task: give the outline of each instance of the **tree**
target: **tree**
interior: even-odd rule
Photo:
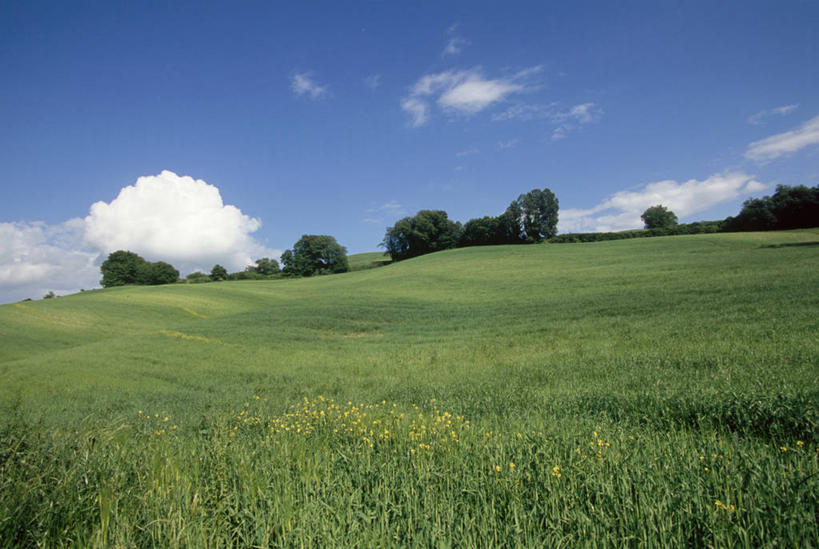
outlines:
[[[348,268],[346,249],[338,243],[334,237],[327,235],[303,235],[294,245],[292,250],[286,250],[281,257],[284,267],[283,271],[287,274],[295,276],[308,276],[346,272]]]
[[[669,228],[676,226],[678,221],[676,214],[669,210],[664,205],[655,205],[645,210],[641,216],[646,229]]]
[[[276,274],[280,272],[280,268],[279,264],[275,259],[267,258],[261,258],[256,260],[256,266],[249,266],[246,270],[249,272],[254,272],[265,276]]]
[[[422,210],[412,217],[406,217],[400,220],[392,227],[388,227],[384,238],[381,244],[390,255],[393,261],[397,261],[455,247],[459,240],[463,226],[448,219],[447,212],[440,210]]]
[[[227,270],[223,266],[216,264],[212,269],[210,275],[210,279],[213,281],[222,281],[227,280],[228,276]]]
[[[516,202],[517,207],[511,213],[516,214],[518,209],[520,214],[519,218],[521,227],[520,238],[528,242],[538,242],[556,235],[557,231],[558,214],[559,206],[558,200],[550,189],[545,188],[541,190],[535,189],[528,193],[520,195]]]
[[[149,264],[147,271],[148,275],[144,283],[152,285],[156,285],[174,283],[179,279],[179,271],[166,262],[159,261]]]
[[[108,258],[101,264],[102,279],[100,283],[104,288],[131,284],[143,284],[145,279],[148,268],[148,263],[141,257],[135,253],[128,251],[119,250],[109,254]]]

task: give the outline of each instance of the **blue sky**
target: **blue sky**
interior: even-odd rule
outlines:
[[[235,270],[252,258],[279,254],[304,234],[331,234],[352,253],[376,250],[387,226],[422,209],[444,209],[456,220],[501,213],[512,199],[534,188],[549,187],[560,199],[560,231],[613,230],[639,227],[639,213],[652,204],[665,203],[685,221],[722,218],[736,213],[746,198],[771,192],[776,184],[819,184],[819,5],[815,2],[469,2],[276,2],[2,3],[0,20],[0,302],[97,286],[99,264],[108,252],[123,247],[178,266],[183,273],[219,262]]]

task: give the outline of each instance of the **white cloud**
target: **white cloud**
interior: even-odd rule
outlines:
[[[775,116],[783,116],[792,112],[798,108],[799,104],[792,104],[761,111],[751,116],[747,119],[748,123],[755,125],[761,124],[768,118]]]
[[[295,73],[291,78],[291,89],[297,96],[307,96],[312,99],[317,99],[327,94],[328,90],[326,86],[321,86],[314,82],[313,77],[311,72],[304,72],[302,73]]]
[[[449,56],[456,55],[460,53],[464,48],[470,44],[469,40],[456,36],[451,38],[450,38],[441,55]]]
[[[766,161],[789,155],[809,146],[819,144],[819,115],[802,124],[799,128],[771,136],[763,140],[752,142],[745,153],[746,158],[757,161]]]
[[[112,202],[94,202],[87,217],[74,219],[52,227],[42,222],[24,223],[0,223],[0,302],[12,301],[26,297],[39,298],[49,290],[62,294],[98,287],[101,276],[99,266],[108,253],[120,249],[134,251],[149,261],[165,261],[172,264],[183,274],[196,270],[208,271],[216,262],[231,270],[239,270],[250,264],[252,259],[280,256],[280,251],[266,248],[250,235],[261,226],[261,222],[244,214],[234,206],[224,204],[218,188],[203,181],[164,171],[155,176],[140,177],[134,185],[124,187]]]
[[[401,103],[403,109],[412,115],[412,126],[417,127],[426,123],[429,117],[430,103],[434,101],[444,112],[469,115],[475,114],[505,99],[510,95],[524,91],[527,87],[521,82],[531,75],[540,71],[540,67],[532,67],[507,78],[486,79],[478,69],[455,71],[448,71],[423,76],[412,87],[410,93]]]
[[[447,29],[447,33],[449,39],[442,53],[442,56],[451,56],[458,55],[464,48],[471,43],[458,34],[459,23],[455,23]]]
[[[643,224],[640,216],[648,207],[659,204],[666,206],[681,218],[707,210],[714,205],[734,200],[765,190],[768,186],[743,173],[727,173],[714,175],[702,181],[692,179],[681,183],[671,180],[650,183],[637,190],[619,191],[599,204],[589,209],[571,209],[561,210],[559,217],[559,228],[561,232],[601,232],[641,228]]]
[[[552,139],[556,140],[564,138],[569,133],[577,129],[581,126],[596,122],[602,117],[603,111],[595,103],[590,102],[572,106],[568,111],[553,113],[550,118],[559,125],[553,130]]]
[[[49,226],[41,222],[25,223],[0,223],[0,304],[27,298],[39,299],[52,290],[58,295],[77,292],[82,288],[97,288],[100,277],[99,267],[94,264],[98,254],[75,248],[82,238],[82,220],[74,219],[57,226]]]
[[[97,202],[91,206],[90,213],[85,219],[85,239],[90,246],[106,254],[121,249],[133,251],[152,261],[162,260],[173,264],[181,270],[210,267],[217,262],[229,269],[241,269],[250,264],[252,258],[275,255],[250,236],[261,226],[260,220],[246,216],[235,206],[224,204],[218,188],[203,181],[164,170],[159,175],[140,177],[134,185],[125,187],[111,203]]]
[[[381,84],[381,78],[382,78],[380,74],[375,74],[367,76],[364,81],[365,86],[373,90],[377,89]]]

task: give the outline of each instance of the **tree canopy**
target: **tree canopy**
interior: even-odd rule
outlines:
[[[400,220],[392,227],[388,227],[384,238],[381,244],[395,261],[411,258],[433,252],[455,247],[460,237],[461,225],[448,219],[447,212],[440,210],[422,210],[412,217],[406,217]]]
[[[255,261],[255,266],[249,266],[246,270],[249,272],[254,272],[261,275],[272,275],[280,272],[280,268],[279,264],[275,259],[267,258],[260,258]]]
[[[327,235],[303,235],[294,245],[292,250],[286,250],[280,258],[284,266],[283,273],[294,276],[310,276],[322,274],[340,273],[348,271],[347,249],[339,244],[334,237]]]
[[[803,185],[797,186],[778,185],[773,196],[766,196],[760,199],[749,199],[744,202],[742,209],[736,217],[730,217],[725,220],[724,231],[750,231],[779,230],[801,228],[807,228],[819,226],[819,185],[812,188]]]
[[[646,229],[652,229],[669,228],[677,225],[678,219],[675,213],[669,210],[664,205],[655,205],[646,209],[641,216]]]
[[[156,285],[176,282],[179,277],[179,272],[172,265],[161,261],[150,263],[134,252],[119,250],[111,253],[101,265],[102,279],[100,283],[104,287],[120,286],[129,284],[142,285]]]
[[[516,201],[517,208],[513,208],[513,215],[519,211],[520,229],[520,239],[529,242],[540,242],[557,234],[558,213],[559,207],[558,200],[550,189],[546,188],[541,190],[535,189],[525,194],[521,194]]]
[[[210,279],[213,281],[223,281],[228,279],[228,273],[224,266],[219,265],[221,264],[217,264],[213,266],[210,275]]]

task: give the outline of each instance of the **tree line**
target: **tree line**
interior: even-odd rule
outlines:
[[[413,216],[404,217],[387,229],[381,244],[394,262],[442,250],[461,247],[509,244],[584,242],[667,235],[793,229],[819,226],[819,187],[778,185],[773,195],[746,200],[737,216],[720,221],[707,221],[679,224],[676,214],[663,205],[652,206],[643,212],[644,229],[631,231],[557,234],[559,201],[549,188],[536,189],[518,196],[501,215],[473,218],[463,224],[449,219],[447,212],[440,210],[422,210]],[[330,235],[303,235],[292,247],[281,255],[281,264],[273,258],[261,258],[241,272],[229,273],[221,264],[214,265],[209,274],[198,272],[188,274],[186,281],[191,283],[310,276],[348,272],[347,250]],[[127,285],[156,285],[178,282],[180,273],[171,265],[162,261],[148,262],[134,252],[119,250],[111,253],[101,266],[103,287]]]
[[[242,271],[229,273],[226,268],[219,264],[214,265],[209,274],[198,271],[188,274],[185,280],[189,283],[201,283],[231,280],[261,280],[286,277],[303,277],[344,272],[348,270],[347,250],[337,242],[334,237],[326,235],[303,235],[291,250],[286,250],[281,257],[283,268],[275,258],[260,258]],[[101,265],[102,279],[100,283],[104,288],[127,285],[154,285],[179,282],[179,271],[169,264],[161,261],[150,263],[134,252],[119,250],[111,253]]]
[[[496,217],[486,216],[469,220],[464,224],[450,220],[444,210],[421,210],[414,216],[403,218],[387,229],[381,244],[394,262],[449,248],[488,245],[536,243],[553,237],[557,231],[559,202],[550,188],[536,189],[521,195],[508,206],[504,213]]]

